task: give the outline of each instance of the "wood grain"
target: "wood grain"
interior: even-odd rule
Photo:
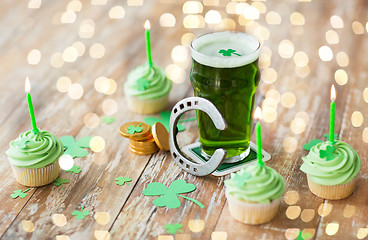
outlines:
[[[195,177],[181,170],[174,162],[169,153],[159,152],[150,156],[136,156],[128,150],[129,142],[120,136],[118,130],[120,125],[129,121],[141,121],[145,116],[132,113],[126,107],[123,85],[129,72],[146,61],[143,23],[147,18],[152,22],[151,36],[153,61],[163,68],[172,63],[171,50],[180,43],[184,33],[202,34],[217,29],[208,23],[204,29],[186,29],[182,23],[187,14],[183,14],[182,7],[185,1],[144,1],[142,6],[128,6],[128,1],[108,1],[100,5],[93,5],[91,1],[82,1],[82,10],[76,13],[75,23],[54,24],[55,17],[65,11],[70,1],[42,2],[39,9],[28,9],[28,1],[0,1],[0,24],[2,31],[0,42],[1,105],[0,120],[0,150],[3,159],[0,163],[0,239],[54,239],[58,236],[67,236],[71,239],[104,239],[99,235],[108,234],[110,239],[164,239],[169,236],[163,227],[168,223],[183,223],[183,232],[169,239],[295,239],[299,231],[310,231],[315,239],[357,239],[358,230],[367,228],[368,178],[366,143],[362,142],[362,133],[367,124],[367,103],[363,97],[363,90],[367,88],[368,64],[365,59],[368,54],[367,29],[363,34],[355,34],[351,26],[354,21],[360,22],[364,28],[368,20],[366,15],[368,4],[362,0],[347,1],[337,0],[302,2],[287,0],[282,1],[270,0],[259,3],[267,9],[256,22],[269,32],[269,38],[263,42],[263,47],[272,53],[270,67],[278,74],[274,83],[260,83],[256,103],[262,105],[269,90],[274,89],[282,96],[289,91],[297,97],[294,106],[286,107],[279,101],[273,103],[277,112],[276,121],[262,123],[263,148],[273,156],[267,164],[277,170],[286,180],[286,194],[297,193],[298,198],[292,204],[283,199],[278,216],[269,223],[258,226],[250,226],[236,222],[230,215],[224,194],[224,180],[230,177]],[[25,199],[10,199],[9,194],[18,189],[26,189],[15,181],[5,154],[11,140],[31,127],[24,92],[24,79],[28,74],[32,83],[32,94],[38,126],[59,136],[72,135],[77,139],[84,136],[100,136],[105,139],[106,147],[102,153],[90,152],[87,157],[75,160],[82,170],[80,174],[69,174],[62,171],[60,177],[71,179],[64,189],[53,185],[31,189]],[[348,83],[343,86],[337,85],[336,116],[336,132],[359,153],[362,163],[358,186],[351,197],[338,201],[327,201],[314,196],[308,189],[305,174],[298,170],[306,153],[302,145],[315,137],[322,139],[329,129],[329,89],[334,80],[335,71],[341,68],[348,74]],[[176,179],[183,179],[198,186],[196,190],[185,195],[199,201],[205,205],[204,210],[188,200],[181,199],[182,205],[176,209],[158,208],[151,203],[155,197],[142,196],[142,192],[150,182],[160,182],[167,186]],[[115,121],[110,126],[101,122],[97,128],[89,129],[84,124],[84,117],[88,112],[103,116],[102,102],[107,99],[114,99],[119,105]],[[279,43],[283,40],[290,40],[294,46],[294,53],[301,51],[308,55],[310,73],[305,77],[298,76],[293,58],[281,58],[279,52]],[[54,52],[61,52],[75,41],[81,41],[85,46],[85,53],[72,63],[65,62],[61,68],[51,67],[50,60]],[[179,100],[192,95],[192,89],[189,81],[190,55],[188,50],[188,61],[178,64],[186,71],[186,81],[173,84],[168,111]],[[227,0],[215,1],[203,1],[202,17],[210,10],[218,10],[223,18],[233,19],[238,31],[252,31],[251,25],[238,24],[239,15],[226,13]],[[62,76],[69,76],[73,83],[80,83],[84,90],[82,99],[74,100],[56,89],[56,80]],[[98,93],[94,87],[94,80],[102,75],[114,79],[119,87],[113,95]],[[183,146],[198,140],[196,122],[187,122],[185,131],[179,134],[179,144]],[[78,31],[84,19],[92,19],[96,25],[93,38],[80,38]],[[306,127],[302,133],[293,133],[290,122],[301,112],[307,113]],[[106,53],[99,59],[91,59],[88,49],[95,43],[102,43]],[[324,45],[331,47],[335,57],[329,62],[321,61],[317,50]],[[175,27],[160,27],[160,18],[163,13],[172,13],[176,19]],[[27,64],[27,56],[32,49],[38,49],[41,53],[41,61],[36,65]],[[109,19],[109,10],[115,6],[122,6],[125,10],[124,19]],[[353,127],[351,119],[353,111],[360,111],[365,119],[361,127]],[[336,61],[336,53],[344,51],[349,57],[349,66],[339,67]],[[273,10],[281,16],[281,25],[269,24],[265,16]],[[291,23],[290,17],[293,12],[300,12],[305,18],[305,24],[296,26]],[[344,28],[334,30],[329,20],[334,14],[343,18]],[[91,213],[83,220],[77,220],[71,213],[83,206]],[[324,34],[329,30],[335,31],[339,37],[338,44],[329,44]],[[118,175],[132,178],[130,185],[117,186],[114,180]],[[64,214],[67,221],[64,226],[57,226],[53,221],[54,214]],[[320,205],[332,204],[332,211],[327,215],[319,214]],[[325,230],[331,223],[338,224],[338,231],[330,237]],[[31,220],[35,227],[33,232],[26,232],[21,224]],[[96,219],[101,212],[109,217],[103,221]]]

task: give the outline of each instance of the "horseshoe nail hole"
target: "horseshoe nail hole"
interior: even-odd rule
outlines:
[[[174,158],[177,158],[177,155],[174,151],[173,154]]]
[[[194,105],[198,105],[198,101],[196,101],[195,100]]]
[[[184,108],[184,104],[180,104],[179,106],[181,110],[182,109]]]
[[[177,113],[177,109],[175,107],[174,112],[174,114]]]
[[[182,166],[183,164],[183,160],[179,159],[179,162]]]
[[[195,171],[193,172],[198,172],[198,169],[196,168],[192,169]]]
[[[191,102],[187,102],[187,106],[190,107],[192,105]]]
[[[190,165],[188,164],[186,164],[186,168],[189,169],[190,169]]]

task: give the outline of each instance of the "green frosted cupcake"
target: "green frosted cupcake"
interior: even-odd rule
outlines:
[[[167,78],[163,70],[159,67],[153,64],[151,68],[147,63],[133,70],[128,76],[128,78],[124,86],[124,90],[127,101],[128,106],[132,111],[143,114],[150,114],[159,112],[163,110],[167,107],[169,100],[169,93],[171,89],[172,85],[172,81]]]
[[[310,191],[319,197],[327,199],[336,200],[345,198],[352,194],[355,188],[358,173],[360,169],[361,163],[360,159],[356,151],[348,144],[338,140],[333,146],[329,141],[316,144],[314,147],[312,147],[308,155],[302,158],[303,159],[303,163],[299,169],[307,174],[308,184]]]
[[[261,166],[258,164],[254,164],[239,171],[231,174],[231,179],[225,180],[226,190],[226,195],[228,202],[231,215],[238,221],[248,224],[262,224],[272,220],[276,215],[278,211],[281,197],[285,190],[285,182],[282,176],[273,169],[267,166]]]
[[[6,152],[9,161],[16,179],[20,184],[33,187],[46,185],[54,181],[58,177],[60,169],[58,162],[59,157],[63,154],[63,145],[59,138],[49,132],[40,130],[36,135],[31,130],[21,134],[18,138],[10,142],[10,147]]]

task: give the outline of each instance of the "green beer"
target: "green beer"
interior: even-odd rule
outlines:
[[[221,131],[216,128],[207,114],[201,111],[197,111],[197,115],[199,134],[202,152],[206,155],[211,156],[217,148],[224,148],[227,152],[226,162],[231,162],[238,161],[247,156],[249,152],[249,146],[252,127],[252,114],[254,105],[256,89],[260,80],[260,74],[258,66],[258,62],[260,43],[253,37],[244,33],[236,32],[220,32],[203,35],[195,39],[192,44],[192,66],[190,76],[191,83],[193,87],[195,96],[204,98],[212,102],[219,109],[227,124],[227,128]]]

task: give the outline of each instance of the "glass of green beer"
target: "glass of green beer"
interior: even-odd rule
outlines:
[[[260,80],[260,73],[258,65],[260,42],[254,37],[245,33],[239,32],[216,32],[200,36],[193,40],[191,47],[192,59],[192,65],[190,75],[191,82],[195,96],[204,98],[212,102],[219,109],[227,124],[227,128],[221,131],[216,128],[207,114],[201,111],[197,111],[197,121],[201,146],[202,154],[209,158],[219,148],[223,148],[228,152],[224,162],[230,163],[239,161],[245,158],[249,153],[249,147],[252,128],[252,114],[254,106],[255,96],[256,90]]]

